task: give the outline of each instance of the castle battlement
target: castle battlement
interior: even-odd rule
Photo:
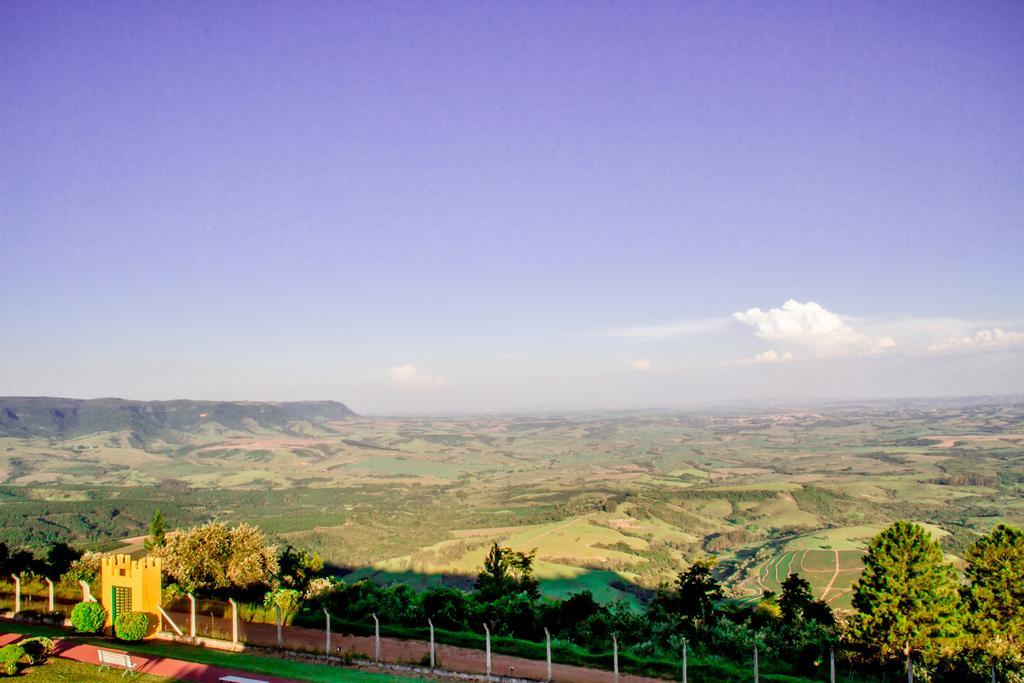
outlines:
[[[159,607],[161,600],[161,558],[149,556],[133,560],[129,554],[117,554],[101,557],[100,590],[101,601],[108,614],[107,626],[111,626],[118,613],[133,612],[142,612],[148,615],[150,623],[150,633],[155,632],[160,622]]]

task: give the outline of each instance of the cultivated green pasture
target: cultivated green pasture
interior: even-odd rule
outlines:
[[[191,428],[151,433],[126,429],[123,424],[76,433],[73,438],[0,434],[0,538],[14,548],[63,540],[109,550],[121,539],[142,535],[154,507],[160,506],[172,527],[214,520],[255,522],[280,541],[316,550],[337,572],[384,581],[405,576],[418,585],[470,585],[489,544],[497,542],[535,554],[543,591],[558,596],[586,586],[604,599],[640,595],[670,581],[695,558],[712,554],[720,560],[716,571],[739,597],[776,589],[789,572],[800,571],[833,606],[846,606],[866,542],[887,524],[900,517],[923,522],[954,559],[974,537],[1000,522],[1024,525],[1024,402],[1009,400],[762,406],[755,409],[434,417],[302,419],[270,424],[244,419],[221,423],[206,417]]]

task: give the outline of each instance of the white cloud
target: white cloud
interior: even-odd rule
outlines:
[[[740,322],[756,327],[755,337],[781,345],[791,345],[806,350],[816,357],[875,354],[896,345],[891,336],[873,336],[854,329],[838,315],[813,302],[802,303],[792,299],[785,302],[781,308],[774,308],[764,311],[759,308],[751,308],[746,311],[734,313],[733,317]]]
[[[642,371],[647,371],[651,369],[651,362],[646,359],[638,359],[633,361],[632,361],[630,365],[633,370]]]
[[[780,354],[773,350],[769,350],[753,357],[740,360],[735,363],[739,365],[770,364],[779,363],[793,362],[796,358],[791,352],[787,351]]]
[[[433,388],[448,386],[448,380],[443,377],[435,377],[419,371],[414,364],[408,363],[401,365],[392,367],[389,371],[389,375],[392,383],[397,386],[421,388]]]
[[[659,340],[715,332],[723,328],[730,322],[728,318],[687,321],[649,326],[636,326],[613,329],[604,333],[606,336],[630,338],[644,340]]]
[[[962,351],[960,352],[987,350],[996,350],[1024,344],[1024,333],[1004,330],[1000,328],[978,330],[973,336],[951,337],[927,346],[930,353],[940,353],[954,351]]]

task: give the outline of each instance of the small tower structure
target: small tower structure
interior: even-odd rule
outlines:
[[[118,554],[101,557],[101,602],[108,614],[106,626],[111,627],[118,614],[129,612],[144,612],[149,618],[149,635],[155,634],[160,622],[159,606],[161,601],[161,560],[157,557],[144,557],[134,561],[129,554]]]

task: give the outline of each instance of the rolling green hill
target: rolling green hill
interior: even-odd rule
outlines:
[[[318,552],[328,562],[383,582],[398,578],[424,585],[471,585],[488,546],[496,541],[535,555],[543,592],[555,596],[585,586],[603,599],[639,597],[672,578],[698,556],[713,555],[734,599],[754,601],[794,572],[803,573],[816,593],[838,608],[849,607],[850,586],[860,572],[860,556],[869,537],[896,518],[924,522],[952,557],[998,522],[1024,525],[1024,400],[1010,399],[982,401],[889,402],[693,412],[668,411],[518,415],[359,417],[339,403],[134,402],[118,400],[0,399],[0,542],[37,549],[56,540],[107,547],[145,532],[153,507],[161,507],[171,529],[210,520],[254,522],[278,540]]]
[[[189,400],[155,401],[135,401],[113,398],[84,400],[46,397],[0,397],[0,436],[28,438],[37,437],[65,440],[98,433],[129,433],[135,442],[144,444],[157,439],[170,442],[187,442],[188,435],[201,435],[209,432],[210,428],[251,433],[268,430],[291,434],[302,433],[294,425],[304,423],[325,427],[329,422],[347,419],[356,415],[346,405],[334,401],[268,402],[195,401]]]

